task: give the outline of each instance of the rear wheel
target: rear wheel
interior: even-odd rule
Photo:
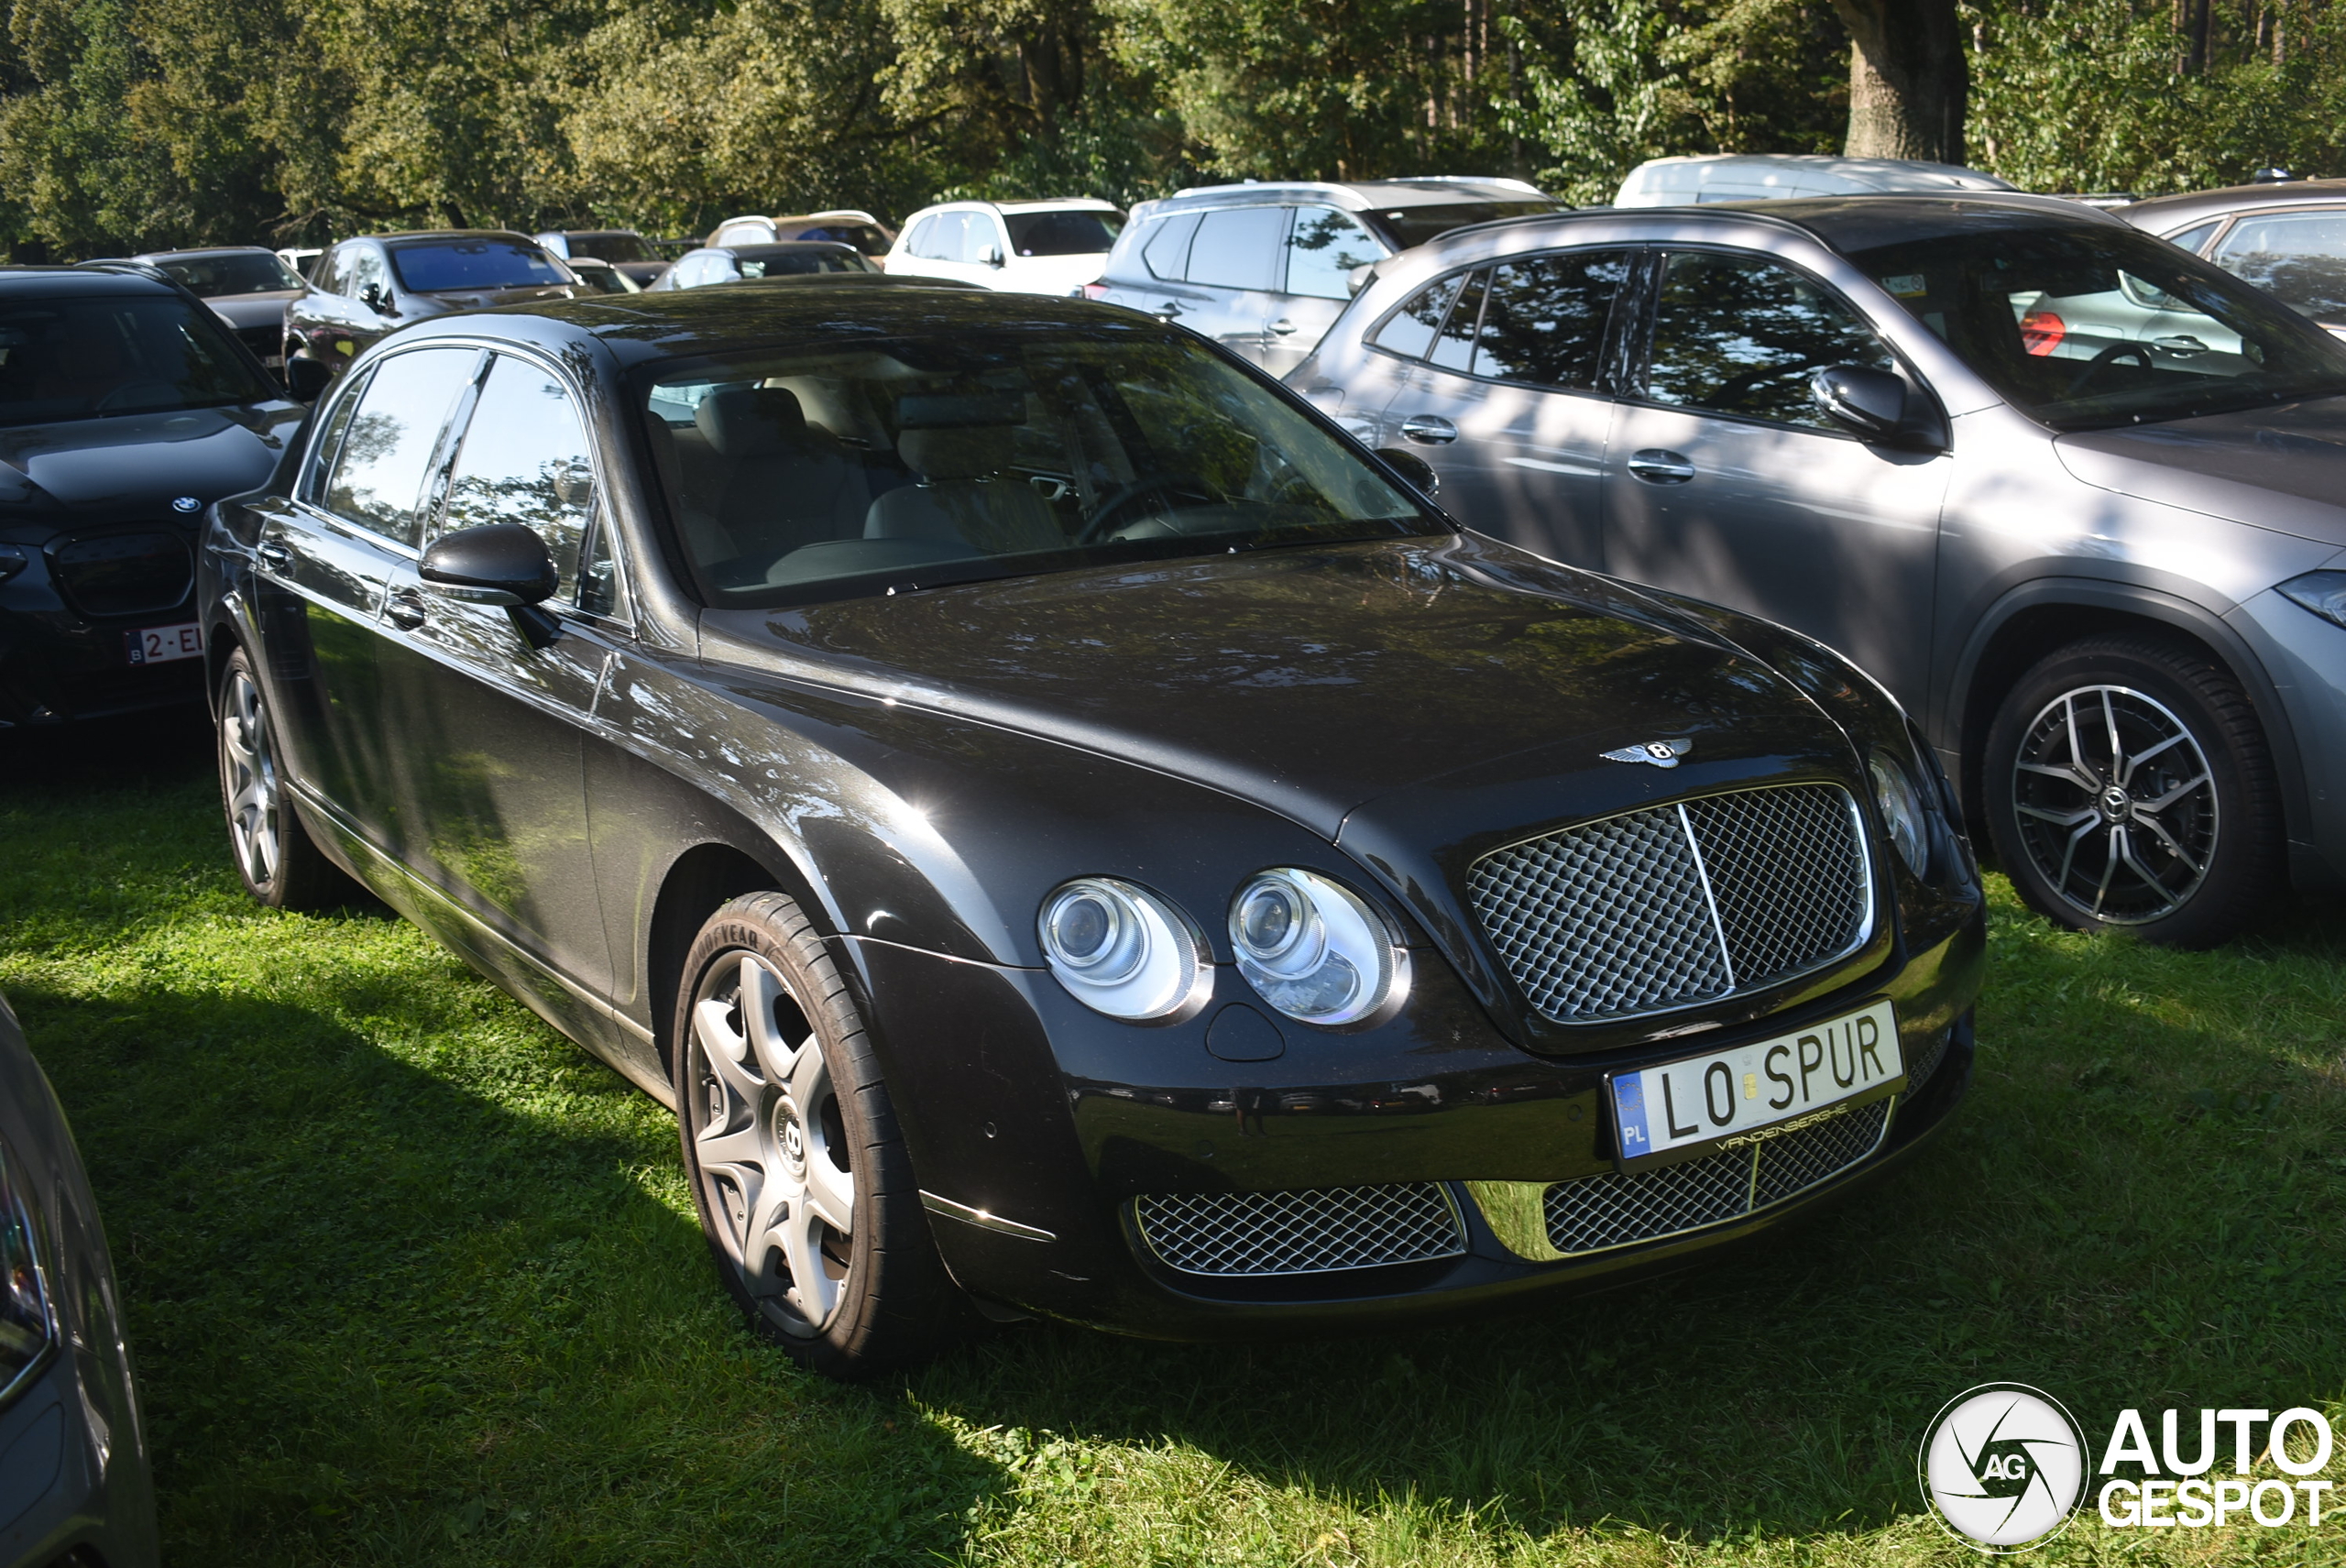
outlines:
[[[294,910],[318,910],[342,906],[358,894],[357,886],[315,846],[286,795],[276,726],[246,651],[239,649],[230,654],[223,674],[217,701],[218,757],[225,814],[234,858],[249,894],[266,906]]]
[[[2131,928],[2145,940],[2186,948],[2211,947],[2233,935],[2279,884],[2283,833],[2278,790],[2264,737],[2245,693],[2230,674],[2188,644],[2154,636],[2114,633],[2084,640],[2049,655],[2021,679],[1991,726],[1983,764],[1990,829],[2001,861],[2024,899],[2035,909],[2073,928]]]
[[[810,922],[788,896],[770,892],[732,900],[706,923],[685,961],[674,1029],[676,1092],[684,1160],[707,1244],[726,1288],[756,1327],[803,1364],[836,1377],[860,1377],[933,1354],[966,1321],[968,1306],[937,1256],[885,1086],[852,1001]]]

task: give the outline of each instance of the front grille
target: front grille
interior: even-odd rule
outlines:
[[[1893,1101],[1885,1099],[1757,1144],[1644,1172],[1613,1172],[1556,1184],[1545,1195],[1544,1214],[1550,1244],[1560,1253],[1576,1255],[1664,1237],[1738,1218],[1792,1198],[1863,1159],[1881,1143]]]
[[[1747,790],[1625,814],[1494,851],[1474,862],[1467,892],[1487,936],[1534,1009],[1559,1024],[1614,1020],[1692,1004],[1811,971],[1857,948],[1869,932],[1872,894],[1869,861],[1853,799],[1838,785],[1812,784]]]
[[[187,541],[179,534],[158,532],[105,533],[53,545],[49,553],[54,577],[74,607],[87,616],[148,614],[174,609],[185,598],[191,583],[192,563]]]
[[[1454,1205],[1442,1183],[1424,1182],[1326,1190],[1225,1194],[1160,1194],[1136,1199],[1133,1215],[1149,1249],[1174,1269],[1191,1274],[1228,1277],[1262,1277],[1316,1273],[1420,1261],[1460,1255],[1466,1249]]]
[[[1910,1099],[1935,1071],[1951,1044],[1951,1031],[1943,1030],[1935,1034],[1924,1047],[1907,1064],[1908,1083],[1906,1094]]]

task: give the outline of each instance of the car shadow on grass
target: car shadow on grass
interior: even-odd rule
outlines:
[[[2180,954],[2055,931],[2000,892],[1975,1083],[1956,1124],[1903,1173],[1747,1252],[1683,1273],[1518,1315],[1380,1337],[1232,1347],[1147,1345],[1054,1326],[1016,1331],[914,1379],[914,1398],[955,1426],[1127,1453],[1129,1473],[1177,1472],[1166,1443],[1207,1456],[1258,1492],[1289,1499],[1295,1519],[1456,1520],[1487,1543],[1580,1527],[1628,1526],[1699,1541],[1870,1531],[1921,1510],[1915,1451],[1934,1412],[1963,1389],[1989,1380],[2030,1382],[2066,1401],[2098,1450],[2121,1408],[2324,1405],[2346,1398],[2346,1060],[2341,1053],[2346,977],[2335,962],[2346,929],[2320,905],[2217,954]],[[1131,1481],[1127,1511],[1178,1514],[1178,1485]],[[1025,1481],[1025,1507],[1081,1513],[1067,1488]]]

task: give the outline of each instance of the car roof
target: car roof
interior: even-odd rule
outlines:
[[[488,229],[447,229],[440,230],[398,232],[348,236],[348,240],[368,240],[396,248],[411,243],[441,242],[455,239],[494,238],[514,240],[532,245],[535,243],[529,236],[510,230]]]
[[[1329,203],[1350,212],[1385,208],[1478,203],[1495,201],[1557,200],[1536,187],[1514,179],[1438,176],[1349,182],[1305,181],[1266,181],[1185,188],[1160,201],[1157,207],[1240,204],[1304,201]]]
[[[831,284],[891,284],[858,291],[854,312],[844,319],[835,288],[817,286],[780,289],[735,286],[528,303],[417,322],[397,334],[397,343],[418,344],[437,337],[489,334],[547,346],[586,339],[600,342],[623,367],[723,351],[828,341],[844,346],[861,339],[1035,327],[1128,333],[1157,340],[1186,333],[1137,313],[1085,300],[1009,294],[948,280],[890,279],[883,274],[830,274]]]
[[[731,254],[738,258],[758,258],[762,257],[808,253],[861,255],[853,247],[843,242],[820,240],[794,240],[755,243],[704,247]]]
[[[187,296],[176,286],[164,280],[125,269],[86,267],[0,265],[0,291],[11,297],[60,298],[103,294]]]
[[[195,259],[224,256],[258,254],[275,256],[275,250],[255,245],[240,245],[201,247],[138,253],[128,259],[144,263],[150,263],[166,259]]]
[[[2147,199],[2117,210],[2124,221],[2154,233],[2168,233],[2200,221],[2242,211],[2311,203],[2346,203],[2346,179],[2325,179],[2251,184]]]
[[[934,211],[981,209],[1010,214],[1046,211],[1075,211],[1116,212],[1121,210],[1113,203],[1098,198],[1056,198],[1025,201],[996,202],[980,199],[969,199],[937,203],[915,214],[918,216]]]
[[[1564,236],[1573,228],[1623,224],[1761,223],[1805,233],[1837,250],[1973,229],[1985,221],[2031,228],[2066,223],[2124,227],[2119,219],[2101,210],[2061,198],[2016,192],[1884,192],[1676,206],[1588,208],[1495,220],[1453,230],[1418,248],[1426,250],[1446,247],[1466,237],[1522,230],[1537,245],[1571,243]]]

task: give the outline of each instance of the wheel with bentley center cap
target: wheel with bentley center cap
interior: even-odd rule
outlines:
[[[937,1257],[891,1102],[859,1014],[818,935],[793,899],[776,892],[736,898],[705,924],[686,958],[674,1026],[674,1080],[684,1160],[707,1241],[726,1288],[757,1329],[806,1365],[839,1378],[865,1376],[932,1354],[965,1323],[969,1308]]]
[[[2088,638],[2047,656],[2020,680],[1990,727],[1982,767],[1990,829],[2001,861],[2023,897],[2038,911],[2075,929],[2130,929],[2147,941],[2186,948],[2212,947],[2237,932],[2280,882],[2283,833],[2278,788],[2264,735],[2247,696],[2231,675],[2187,643],[2150,634],[2124,633]]]

